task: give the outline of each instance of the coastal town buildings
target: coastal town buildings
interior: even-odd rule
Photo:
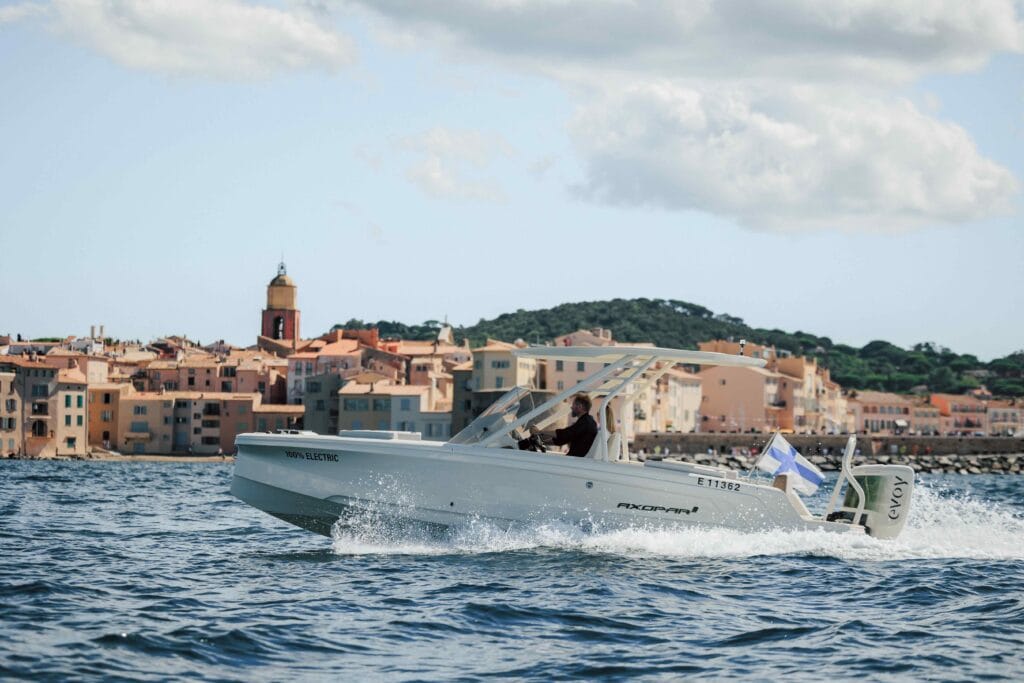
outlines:
[[[985,402],[968,394],[964,395],[933,393],[930,397],[930,402],[940,410],[940,430],[943,435],[960,436],[987,435],[989,430],[986,417],[986,406]]]
[[[19,453],[22,440],[21,398],[16,390],[17,374],[12,371],[0,371],[0,454],[8,456]]]
[[[777,429],[799,433],[840,434],[852,428],[849,408],[838,384],[831,379],[828,369],[821,367],[814,358],[794,356],[771,347],[751,343],[742,345],[738,342],[718,339],[699,343],[699,350],[704,351],[761,358],[766,361],[765,370],[774,374],[775,390],[758,396],[772,396],[770,403],[757,410],[755,421],[761,421],[765,429]],[[730,400],[740,400],[739,396],[727,389],[729,383],[712,386],[705,382],[703,389],[706,395],[715,394],[711,401],[721,409]],[[744,407],[744,415],[730,417],[727,431],[732,431],[734,423],[751,423]],[[709,419],[711,428],[717,422]],[[749,427],[757,430],[756,423]],[[750,401],[748,397],[740,402]]]
[[[353,429],[385,429],[420,432],[425,439],[450,439],[514,386],[527,386],[534,406],[572,388],[604,363],[520,358],[513,353],[526,343],[491,339],[473,349],[465,338],[457,344],[451,326],[441,324],[435,338],[417,340],[382,338],[378,330],[335,327],[317,338],[301,339],[296,284],[281,264],[269,285],[255,346],[243,350],[221,340],[204,346],[179,334],[144,343],[105,340],[102,326],[85,337],[50,341],[28,341],[0,336],[0,454],[48,457],[58,455],[81,456],[92,447],[131,453],[231,453],[238,433],[302,427],[325,435]],[[705,368],[673,367],[626,406],[614,398],[610,415],[593,414],[598,421],[614,419],[616,430],[628,440],[643,432],[784,432],[834,434],[855,431],[872,435],[1020,435],[1024,429],[1021,405],[1016,401],[998,401],[983,386],[963,395],[908,396],[867,390],[846,392],[817,361],[770,347],[718,339],[700,343],[700,350],[764,358],[766,368]],[[580,329],[547,342],[557,346],[615,346],[617,342],[608,328]]]
[[[518,358],[511,353],[518,347],[514,344],[492,339],[488,339],[484,346],[472,349],[473,369],[472,383],[474,391],[508,390],[516,386],[538,387],[538,361],[532,358]],[[524,342],[519,344],[525,346]]]
[[[912,434],[922,436],[937,436],[941,434],[941,429],[940,412],[938,408],[930,403],[926,398],[914,398],[911,409],[910,432]]]
[[[848,403],[854,415],[854,420],[858,431],[872,435],[898,435],[910,433],[913,401],[901,395],[888,392],[863,390],[851,393]]]
[[[234,452],[234,440],[237,435],[246,432],[293,428],[300,422],[303,412],[302,406],[286,405],[264,405],[258,393],[178,391],[139,391],[131,384],[106,384],[88,387],[90,414],[87,437],[90,444],[104,449],[127,453],[164,454],[214,454]]]
[[[1024,423],[1022,419],[1024,415],[1024,405],[1015,400],[993,400],[987,402],[988,433],[993,436],[1019,436],[1024,434]]]
[[[338,391],[339,403],[338,425],[340,430],[362,430],[367,429],[419,432],[425,440],[445,440],[451,436],[451,406],[449,401],[439,397],[436,389],[430,385],[393,385],[384,380],[372,383],[349,382]]]
[[[19,409],[20,429],[7,430],[10,434],[5,445],[9,446],[14,433],[20,433],[20,442],[16,442],[17,453],[33,457],[51,457],[59,455],[80,455],[86,453],[86,410],[84,393],[87,382],[85,376],[75,368],[55,368],[31,357],[17,356],[0,356],[0,373],[9,374],[7,394],[4,398],[5,408],[11,407],[10,414]]]
[[[700,372],[702,395],[699,432],[767,432],[785,428],[792,431],[791,423],[786,423],[784,413],[786,402],[780,390],[782,383],[788,381],[779,373],[763,368],[755,368],[724,366],[710,366]]]

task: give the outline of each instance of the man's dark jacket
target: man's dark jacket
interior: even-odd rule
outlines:
[[[563,429],[556,429],[552,443],[557,446],[569,444],[568,455],[582,457],[588,453],[598,432],[598,427],[594,418],[589,413],[583,415],[573,424]]]

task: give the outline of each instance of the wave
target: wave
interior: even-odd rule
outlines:
[[[344,555],[389,554],[427,555],[496,553],[545,549],[615,554],[631,557],[654,556],[673,558],[742,558],[760,556],[811,556],[874,562],[926,559],[1024,560],[1024,516],[1000,504],[984,501],[960,491],[951,491],[918,481],[907,525],[898,539],[882,540],[860,535],[832,533],[820,530],[795,531],[769,530],[753,532],[714,527],[683,527],[676,529],[631,528],[612,531],[586,531],[568,524],[548,523],[506,528],[484,520],[471,520],[443,531],[413,527],[370,510],[335,527],[332,533],[333,552]]]

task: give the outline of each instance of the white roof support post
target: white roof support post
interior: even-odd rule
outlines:
[[[609,434],[607,427],[607,422],[605,418],[607,407],[614,398],[657,362],[658,358],[652,357],[643,363],[627,376],[602,399],[598,414],[601,419],[598,435],[599,443],[595,459],[599,460],[610,461],[611,459],[607,449]]]

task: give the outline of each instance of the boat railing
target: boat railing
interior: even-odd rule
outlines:
[[[852,473],[852,460],[855,452],[856,442],[856,437],[852,434],[848,439],[844,453],[840,473],[823,516],[823,519],[828,520],[832,513],[837,510],[837,503],[845,480],[857,494],[858,503],[856,508],[849,511],[853,512],[852,525],[860,524],[864,517],[866,500],[863,488]]]

